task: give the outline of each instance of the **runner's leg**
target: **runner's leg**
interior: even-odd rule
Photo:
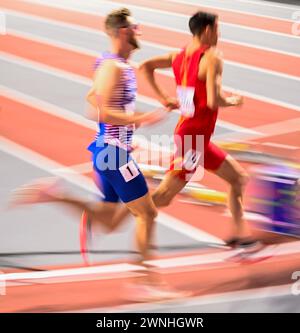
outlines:
[[[228,154],[225,159],[221,165],[214,173],[224,180],[230,185],[229,192],[228,200],[228,204],[232,217],[234,223],[234,227],[233,234],[238,238],[243,238],[247,237],[251,235],[248,225],[244,219],[243,202],[243,196],[245,187],[248,181],[248,176],[245,170],[241,167],[239,163],[230,156]]]

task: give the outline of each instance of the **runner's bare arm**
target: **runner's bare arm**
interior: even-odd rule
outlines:
[[[107,60],[97,71],[94,80],[93,86],[88,95],[90,95],[88,100],[93,106],[96,102],[96,109],[99,110],[99,114],[98,121],[108,123],[114,125],[125,125],[134,124],[138,127],[142,124],[151,124],[159,121],[162,117],[159,112],[137,113],[130,115],[126,114],[123,109],[110,106],[110,101],[118,91],[117,90],[117,85],[121,78],[122,69],[118,63],[114,61]]]
[[[225,96],[222,90],[222,82],[223,62],[218,52],[216,52],[208,59],[207,76],[207,104],[210,109],[215,110],[219,107],[225,107],[238,106],[243,103],[243,98],[238,95]]]
[[[162,88],[157,82],[154,75],[154,71],[157,69],[169,68],[172,67],[172,62],[177,53],[173,52],[174,53],[169,53],[164,55],[151,58],[142,63],[139,67],[139,69],[145,76],[150,85],[156,94],[160,102],[166,107],[170,109],[177,109],[179,106],[177,99],[170,97]]]
[[[217,84],[218,102],[218,106],[221,107],[226,107],[237,106],[242,105],[243,101],[243,100],[242,96],[234,94],[233,94],[230,96],[226,96],[222,90],[222,80],[223,66],[223,62],[221,61],[219,68],[219,74],[217,78]]]
[[[217,110],[219,100],[218,99],[218,92],[221,72],[220,71],[221,60],[220,59],[217,55],[213,54],[208,58],[207,65],[206,81],[207,99],[207,106],[212,110]]]
[[[93,86],[89,91],[86,96],[86,100],[89,104],[89,106],[86,110],[86,117],[91,120],[98,121],[98,111],[97,100],[94,91]]]

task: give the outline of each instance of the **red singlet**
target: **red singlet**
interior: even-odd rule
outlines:
[[[226,153],[210,141],[211,135],[213,134],[218,114],[218,110],[211,110],[207,105],[207,100],[206,81],[199,80],[198,76],[199,68],[199,64],[203,55],[209,46],[202,46],[191,54],[187,55],[184,48],[175,58],[172,65],[177,85],[177,92],[180,103],[181,116],[174,132],[174,138],[176,149],[171,166],[170,170],[174,170],[174,165],[178,159],[185,161],[179,173],[180,178],[187,180],[186,174],[191,175],[199,165],[199,160],[196,158],[198,153],[202,154],[202,161],[204,157],[204,165],[205,169],[213,170],[217,170],[226,157]],[[195,138],[202,135],[203,143],[201,152]],[[189,142],[187,145],[189,149],[183,148],[185,140]],[[185,168],[187,162],[188,167]],[[187,140],[187,135],[190,138]]]

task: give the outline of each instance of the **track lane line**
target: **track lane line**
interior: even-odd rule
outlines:
[[[191,16],[192,15],[199,10],[212,12],[218,14],[220,22],[238,24],[242,26],[257,28],[270,31],[290,34],[291,32],[292,19],[288,20],[268,17],[261,15],[257,15],[235,10],[227,10],[212,6],[203,5],[199,2],[199,6],[188,2],[182,3],[178,1],[166,1],[154,2],[150,0],[114,0],[113,2],[124,4],[136,5],[140,7],[144,7],[166,11],[169,13],[182,14]]]
[[[2,7],[8,12],[25,17],[40,18],[49,19],[58,22],[63,22],[87,29],[88,28],[97,31],[102,30],[104,23],[104,17],[100,15],[96,15],[91,12],[85,12],[68,9],[59,9],[49,6],[34,4],[30,5],[24,2],[23,3],[17,2],[12,3],[8,0],[2,0]],[[142,35],[142,40],[152,41],[161,44],[179,48],[186,44],[190,34],[186,31],[146,23],[142,25],[143,37]],[[220,38],[218,46],[226,53],[226,58],[229,58],[234,55],[234,50],[230,51],[233,48],[239,47],[239,52],[243,57],[243,62],[249,62],[249,51],[254,52],[260,52],[262,55],[265,50],[269,54],[274,56],[278,55],[285,56],[290,56],[299,60],[300,54],[290,52],[279,49],[274,49],[270,48],[224,38]],[[255,57],[254,61],[260,58]],[[245,52],[242,52],[241,46]],[[171,38],[168,36],[171,34]]]
[[[19,63],[23,66],[31,66],[37,70],[41,70],[67,78],[71,77],[77,82],[82,82],[87,85],[91,83],[88,78],[90,74],[90,67],[94,60],[94,57],[81,54],[77,54],[76,58],[79,63],[73,62],[66,67],[74,72],[70,74],[62,69],[69,56],[72,56],[73,52],[56,47],[51,46],[18,38],[11,38],[15,41],[18,41],[20,46],[30,43],[31,49],[25,51],[20,49],[16,52],[12,44],[1,47],[10,52],[10,56],[6,53],[2,52],[1,58],[6,59],[11,62]],[[237,121],[246,121],[246,127],[251,127],[248,121],[255,123],[260,120],[261,117],[265,117],[266,121],[270,120],[271,113],[274,121],[282,120],[283,117],[293,117],[294,111],[287,110],[287,108],[300,111],[300,106],[292,105],[261,96],[257,96],[243,91],[239,91],[242,95],[251,97],[246,97],[244,106],[242,107],[245,117],[239,117]],[[155,95],[141,74],[137,72],[140,90],[141,95],[148,95],[155,99]],[[173,94],[175,89],[174,81],[171,77],[158,72],[158,78],[170,93]],[[57,55],[50,60],[50,65],[54,65],[60,68],[60,70],[53,70],[44,64],[48,62],[46,51]],[[227,115],[232,119],[236,118],[236,112],[225,110],[220,113],[221,120],[223,115]],[[255,110],[260,110],[257,119],[253,119],[250,115]],[[85,75],[85,77],[75,74],[76,70]],[[57,57],[62,57],[63,61],[58,61]],[[24,61],[26,56],[29,61]],[[41,55],[37,60],[37,54]],[[231,87],[225,87],[228,91]],[[268,104],[263,102],[268,100]],[[269,114],[267,117],[263,115]],[[22,57],[20,57],[20,52]]]

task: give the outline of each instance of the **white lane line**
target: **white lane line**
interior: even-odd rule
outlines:
[[[73,112],[63,108],[59,107],[48,102],[45,102],[39,99],[22,93],[13,89],[0,85],[0,89],[5,96],[9,98],[25,104],[29,106],[37,109],[40,111],[74,123],[92,130],[96,132],[98,129],[97,123]],[[167,147],[159,144],[148,140],[141,135],[134,135],[133,140],[134,144],[136,144],[141,147],[149,149],[152,152],[156,152],[170,154],[173,152]],[[151,99],[147,98],[145,101],[141,96],[137,98],[140,101],[149,104],[151,103]],[[64,172],[67,168],[69,173],[73,171],[68,168],[63,167],[62,169],[57,169],[57,172]],[[88,170],[88,165],[82,167],[82,171]],[[150,155],[155,157],[160,155]],[[137,150],[138,155],[140,150]],[[155,106],[155,103],[152,104]]]
[[[87,173],[92,172],[93,168],[93,166],[92,162],[88,162],[80,164],[69,166],[71,167],[66,167],[59,169],[55,170],[56,172],[60,174],[63,173],[70,173],[79,174],[83,174]]]
[[[75,277],[77,282],[81,276],[85,277],[89,275],[92,280],[92,274],[96,280],[97,278],[97,274],[110,274],[109,278],[114,274],[129,272],[143,273],[146,269],[139,265],[124,263],[118,264],[110,264],[97,266],[74,268],[57,269],[48,271],[28,272],[6,273],[0,275],[0,280],[11,281],[23,281],[25,280],[38,281],[42,279],[45,283],[52,283],[50,279],[54,278],[55,283],[65,282],[64,278],[69,277]],[[224,250],[211,253],[206,253],[198,255],[184,256],[180,256],[169,258],[150,260],[146,261],[146,263],[158,269],[162,269],[162,274],[173,274],[174,272],[173,267],[179,272],[186,267],[190,266],[195,271],[205,267],[205,265],[224,263],[231,258],[243,253],[243,250]],[[277,245],[268,245],[262,250],[251,255],[251,259],[256,259],[276,256],[277,258],[284,255],[300,253],[300,241],[289,242]]]
[[[0,280],[12,281],[23,280],[36,280],[54,278],[74,277],[83,275],[106,274],[125,272],[140,271],[144,271],[147,269],[141,266],[125,263],[119,264],[113,264],[107,265],[86,267],[80,268],[58,269],[54,270],[33,272],[13,273],[0,274]]]
[[[0,136],[0,150],[1,150],[13,156],[48,172],[64,179],[87,191],[103,196],[92,180],[85,176],[71,173],[63,173],[58,170],[66,168],[65,166],[58,163],[21,145],[17,144],[12,141]],[[179,220],[165,213],[160,213],[156,220],[157,222],[190,238],[200,242],[214,242],[220,244],[224,243],[222,240],[201,230]]]
[[[0,85],[1,91],[9,98],[25,103],[25,104],[38,109],[49,114],[71,121],[81,126],[83,126],[95,131],[97,130],[97,124],[93,121],[89,120],[82,116],[63,108],[61,108],[52,104],[22,93],[10,88]],[[296,118],[285,121],[277,122],[273,124],[256,127],[248,131],[242,127],[235,128],[236,125],[224,122],[218,121],[220,125],[229,128],[234,131],[238,131],[241,133],[230,133],[230,141],[243,140],[250,140],[277,135],[284,134],[299,130],[300,126],[300,118]],[[158,150],[166,153],[170,153],[170,150],[165,147],[156,144],[145,139],[140,136],[135,136],[134,142],[142,146],[146,146],[153,151]],[[138,96],[138,100],[144,103],[150,104],[153,100],[153,107],[158,105],[156,101],[143,96]],[[214,136],[215,140],[228,140],[228,133]],[[53,74],[51,71],[49,74]]]
[[[206,3],[201,3],[201,8],[217,9],[231,13],[244,14],[252,16],[255,21],[255,17],[259,17],[276,20],[278,21],[293,22],[293,20],[291,19],[281,18],[276,16],[272,16],[263,14],[255,13],[244,10],[239,10],[222,6],[221,4],[214,5],[210,5]],[[183,0],[168,0],[168,2],[178,3],[179,4],[190,5],[194,7],[197,7],[197,3]]]
[[[263,1],[265,2],[260,1],[250,0],[234,0],[243,3],[255,4],[256,5],[262,6],[273,7],[285,9],[298,10],[300,10],[300,6],[296,6],[291,4],[286,4],[284,5],[273,2],[269,2]]]
[[[67,71],[46,65],[46,64],[30,60],[8,53],[0,51],[0,59],[7,61],[20,66],[44,73],[48,75],[75,82],[82,85],[87,85],[85,86],[90,87],[92,83],[92,80],[80,75],[75,74]]]
[[[94,1],[90,0],[88,4],[91,9],[87,10],[87,6],[83,6],[81,1],[76,0],[68,1],[57,0],[53,0],[49,3],[42,0],[27,0],[27,2],[36,3],[44,5],[49,5],[58,8],[66,9],[70,9],[83,12],[82,11],[90,13],[95,13],[91,10],[100,11],[101,9],[101,3],[105,5],[105,4],[111,7],[111,9],[119,8],[121,4],[106,0],[98,0]],[[172,15],[176,21],[176,17],[181,18],[189,19],[189,15],[166,11],[167,10],[156,9],[138,5],[128,4],[128,7],[136,10],[140,10],[156,14],[166,15],[168,16]],[[242,25],[235,24],[222,22],[221,25],[227,26],[231,26],[235,27],[239,29],[246,29],[252,31],[261,32],[288,38],[296,38],[298,37],[290,34],[276,32],[268,30],[242,26]],[[162,28],[167,28],[162,25],[155,24]]]
[[[268,223],[272,223],[272,221],[271,219],[260,214],[249,212],[246,211],[244,214],[244,218],[248,221],[254,221]],[[230,217],[231,215],[230,211],[227,208],[222,215],[223,216]]]
[[[61,108],[52,104],[22,93],[7,87],[0,85],[1,91],[9,98],[25,103],[25,104],[38,109],[43,112],[62,118],[95,131],[97,130],[97,124],[93,121],[89,120],[82,116],[63,108]],[[296,118],[285,121],[277,122],[273,124],[256,127],[248,131],[243,128],[238,129],[239,133],[230,133],[230,141],[259,139],[260,138],[289,133],[300,129],[300,118]],[[158,145],[153,142],[150,142],[146,139],[139,136],[135,136],[133,141],[141,146],[146,146],[152,151],[161,151],[166,153],[170,153],[170,150],[163,146]],[[214,136],[214,140],[224,140],[228,139],[228,133]],[[146,102],[143,97],[139,96],[138,100],[150,104],[152,99],[146,97]],[[231,129],[235,130],[235,124]],[[225,123],[221,124],[221,126]]]
[[[299,131],[300,127],[300,117],[295,118],[270,124],[271,125],[266,125],[254,127],[253,130],[261,134],[234,133],[230,133],[230,137],[226,134],[217,135],[213,138],[216,140],[223,140],[228,141],[229,138],[231,142],[260,139],[273,136],[278,135],[288,134],[297,131]]]
[[[217,245],[225,245],[224,241],[217,237],[213,236],[213,235],[206,232],[181,221],[174,217],[160,211],[158,216],[157,218],[160,223],[160,224],[179,232],[192,239],[196,240],[200,242],[213,243]]]
[[[121,271],[113,273],[101,273],[85,275],[67,276],[47,278],[39,279],[38,282],[39,285],[44,284],[44,285],[51,284],[72,283],[77,282],[98,281],[102,280],[123,279],[135,278],[145,276],[145,273],[138,273],[136,269],[136,271],[123,272]],[[36,279],[27,279],[25,280],[14,280],[6,281],[6,287],[14,287],[27,285],[31,285],[36,283]]]
[[[25,59],[21,57],[13,55],[9,53],[4,52],[0,52],[0,59],[17,64],[18,65],[29,68],[36,71],[40,71],[45,73],[51,75],[61,78],[70,80],[78,83],[84,85],[91,86],[91,80],[82,76],[75,74],[59,69],[34,61]],[[283,102],[282,101],[251,93],[250,92],[241,90],[227,86],[223,86],[225,91],[234,92],[238,93],[246,97],[248,97],[271,104],[275,104],[283,107],[298,111],[300,111],[300,107],[299,105]],[[174,78],[172,74],[161,71],[156,71],[159,73],[166,76]],[[132,61],[131,64],[137,69],[138,64]],[[147,100],[151,100],[148,97]],[[157,102],[154,104],[157,105]]]
[[[220,40],[221,42],[234,44],[239,46],[243,46],[248,48],[252,48],[264,51],[273,52],[271,53],[276,53],[288,56],[299,58],[300,56],[300,54],[295,53],[277,49],[272,48],[264,46],[259,46],[254,44],[246,43],[248,42],[234,41],[229,40],[231,39],[224,38],[220,38]],[[270,55],[271,57],[273,56],[271,55]]]
[[[201,206],[211,207],[215,205],[213,204],[207,203],[199,201],[198,201],[195,199],[179,199],[179,201],[183,203],[196,205]]]
[[[92,162],[85,162],[87,163],[83,163],[70,166],[55,170],[56,173],[63,173],[84,174],[89,173],[93,171],[93,166]],[[168,169],[155,164],[146,164],[142,163],[143,161],[138,160],[138,164],[143,173],[146,171],[156,171],[157,175],[152,178],[156,179],[160,179],[159,180],[163,179],[164,176],[167,170]],[[207,187],[197,182],[190,181],[186,188],[200,189],[204,189]],[[200,204],[211,206],[210,204],[202,203]],[[170,149],[167,153],[171,153]],[[159,145],[156,149],[160,148],[160,146]],[[134,154],[133,153],[133,157],[136,158]],[[194,200],[195,202],[199,203],[198,201]],[[185,200],[181,200],[182,203]],[[148,162],[148,159],[145,161]],[[145,147],[142,148],[145,149]]]
[[[30,33],[26,33],[13,29],[7,29],[7,33],[13,36],[27,39],[48,45],[50,46],[63,48],[69,51],[75,52],[94,57],[98,57],[100,54],[90,49],[68,44],[51,38],[38,36]],[[300,77],[289,74],[286,74],[282,72],[270,70],[264,68],[251,65],[244,64],[240,62],[231,61],[225,59],[224,63],[235,67],[244,69],[252,71],[260,72],[266,74],[292,80],[300,81]],[[163,45],[158,43],[146,42],[142,41],[141,44],[152,48],[156,48],[160,51],[168,52],[181,50],[178,48],[174,48]],[[163,70],[161,72],[167,75],[170,75],[171,71]],[[106,37],[106,35],[102,32],[97,34]]]
[[[243,250],[234,250],[230,251],[217,252],[212,254],[206,254],[190,256],[182,257],[177,257],[169,259],[161,259],[146,261],[147,264],[160,268],[179,268],[187,266],[202,265],[221,263],[238,254],[243,252]]]
[[[82,25],[77,25],[60,21],[59,20],[43,18],[39,16],[31,14],[28,14],[12,10],[5,9],[5,13],[15,16],[40,22],[42,24],[46,23],[50,25],[61,26],[59,27],[65,28],[72,29],[96,35],[107,36],[103,31],[90,28],[86,27]],[[227,43],[250,48],[259,49],[265,51],[276,53],[299,58],[300,54],[285,51],[277,49],[270,48],[253,44],[250,44],[246,42],[235,41],[230,39],[228,39],[221,37],[220,41]],[[154,47],[158,47],[159,44],[143,40],[141,44],[148,45]],[[184,34],[189,38],[190,36],[187,31],[175,29],[175,32],[178,32]],[[164,48],[169,51],[174,51],[176,48],[163,45]],[[169,31],[167,30],[174,31],[172,28],[165,28],[164,30]],[[154,26],[148,23],[144,25],[150,26]],[[12,31],[16,31],[15,29],[9,29]],[[19,30],[18,33],[23,34]],[[31,35],[28,33],[23,33],[26,34]]]
[[[68,80],[87,86],[87,92],[92,83],[92,81],[82,76],[76,75],[71,73],[29,60],[25,60],[19,57],[9,55],[0,51],[0,59],[14,63],[21,66],[29,68],[35,71],[40,71],[47,74]],[[12,89],[1,86],[3,90],[9,95],[22,96],[27,100],[31,100],[33,103],[40,104],[40,103],[45,105],[44,110],[45,108],[46,113],[48,109],[46,109],[47,105],[49,106],[49,113],[54,114],[59,117],[61,113],[66,120],[69,114],[70,121],[74,119],[75,122],[81,121],[89,127],[95,129],[96,127],[91,125],[92,123],[91,121],[79,115],[77,115],[73,112],[66,110],[62,111],[63,109],[46,102],[39,102],[39,100],[33,97],[25,95]],[[260,133],[251,129],[220,120],[219,119],[217,125],[224,128],[228,129],[232,131],[238,131],[242,133],[247,133],[253,135],[259,135]],[[137,101],[146,104],[150,105],[156,108],[160,106],[160,104],[158,101],[146,96],[138,94]],[[179,111],[174,111],[174,113],[179,113]]]
[[[218,244],[222,244],[224,242],[218,238],[213,236],[187,224],[164,213],[160,213],[157,220],[161,224],[198,241],[204,241]],[[3,87],[7,95],[16,99],[21,102],[25,102],[31,106],[37,107],[43,111],[50,112],[54,115],[59,116],[59,114],[63,115],[68,120],[73,119],[74,113],[54,107],[46,103],[41,103],[35,99],[31,98],[28,99],[26,95],[20,93],[16,94],[10,90]],[[76,171],[59,164],[55,163],[52,168],[47,170],[67,180],[71,179],[73,183],[76,178]],[[93,129],[95,125],[92,121],[85,121],[80,124],[82,116],[75,116],[75,120],[77,124],[86,126],[89,128]],[[38,154],[34,159],[36,162],[35,166],[39,166],[39,161],[44,161],[44,165],[46,168],[48,161],[52,162],[51,160],[44,158],[40,158]],[[91,166],[90,162],[86,164],[77,166],[79,169],[87,170]],[[98,189],[95,187],[94,183],[89,180],[89,183],[93,185],[93,193],[98,193]],[[144,140],[137,139],[136,142],[143,145],[145,144]],[[155,146],[156,149],[161,149],[164,147],[159,146]],[[150,147],[153,148],[153,142]],[[149,146],[149,141],[147,146]],[[80,185],[81,181],[79,181]],[[81,177],[88,178],[81,176]]]
[[[253,93],[251,93],[247,91],[241,90],[224,85],[223,86],[224,90],[229,92],[238,93],[246,97],[247,97],[271,104],[277,105],[281,107],[291,109],[296,111],[300,111],[300,107],[299,105],[285,102],[275,99]]]
[[[227,64],[231,65],[235,67],[239,67],[244,69],[252,71],[257,71],[266,74],[274,76],[279,76],[283,78],[289,79],[291,80],[300,81],[300,77],[288,74],[283,73],[281,72],[277,72],[272,70],[266,69],[260,67],[256,67],[254,66],[241,63],[234,62],[229,60],[224,60],[225,64]]]
[[[49,38],[44,36],[40,36],[30,33],[8,28],[7,30],[7,34],[16,37],[24,39],[28,39],[37,42],[51,46],[61,48],[68,51],[75,52],[84,55],[95,57],[95,58],[99,56],[99,52],[97,52],[89,48],[86,48],[72,44],[69,44],[65,42],[61,41],[57,39]],[[50,22],[51,25],[57,25],[53,23],[55,22]],[[68,27],[72,29],[74,28],[72,27]],[[92,32],[87,32],[90,33]]]
[[[191,226],[179,220],[164,213],[160,212],[157,220],[161,224],[191,238],[201,242],[205,241],[210,243],[223,244],[224,242],[218,238],[211,235],[197,228]],[[67,180],[72,180],[73,184],[76,179],[76,171],[91,171],[91,163],[86,163],[72,167],[66,167],[50,160],[27,149],[26,153],[32,155],[32,161],[35,161],[35,166],[39,166],[39,162],[43,163],[44,169]],[[89,180],[89,184],[93,186],[93,192],[98,194],[98,190],[95,186],[94,183]],[[47,107],[47,104],[43,105],[34,103],[34,106],[40,107]],[[18,94],[18,100],[23,102],[23,95]],[[47,163],[50,163],[52,167],[47,169]],[[13,150],[14,152],[18,149],[15,144]],[[52,114],[56,113],[53,108],[51,108]],[[89,179],[81,175],[80,177],[87,180]],[[78,183],[76,180],[76,185],[81,183],[80,178]],[[90,122],[87,122],[89,129],[90,127]],[[136,140],[140,143],[144,144],[144,140],[143,142]],[[17,157],[21,156],[18,152]],[[23,150],[19,148],[20,153]],[[86,186],[83,186],[84,189],[87,189]],[[32,100],[30,104],[32,107]],[[10,94],[15,96],[16,98],[15,94]],[[155,148],[161,148],[160,146]],[[76,121],[78,120],[76,116]],[[79,119],[78,124],[80,124]]]
[[[244,26],[236,24],[230,23],[221,23],[221,27],[222,25],[226,26],[225,25],[242,30],[241,33],[242,35],[243,31],[244,30],[248,30],[259,33],[264,33],[270,35],[270,37],[273,35],[281,37],[295,39],[294,43],[295,41],[296,43],[297,38],[300,38],[297,36],[292,34],[292,29],[290,34],[286,33],[272,31],[259,28],[250,27],[248,26]]]
[[[223,120],[219,120],[218,118],[217,122],[218,126],[219,126],[223,128],[227,129],[233,132],[250,133],[248,134],[257,135],[263,134],[261,133],[249,128],[250,129],[231,123]]]
[[[286,284],[284,285],[280,285],[268,287],[254,288],[220,293],[177,299],[176,300],[158,304],[152,303],[136,303],[117,306],[97,308],[83,309],[76,311],[71,311],[75,313],[103,313],[138,312],[136,313],[145,312],[162,312],[165,310],[169,310],[166,312],[171,312],[175,313],[178,312],[182,313],[182,308],[195,307],[195,311],[200,306],[213,305],[225,303],[230,303],[251,300],[259,300],[284,296],[292,296],[291,291],[291,284]]]
[[[93,33],[99,33],[98,30],[93,29],[82,26],[69,23],[65,23],[59,20],[42,18],[37,15],[30,14],[26,14],[18,11],[5,9],[5,12],[10,13],[14,15],[18,15],[21,17],[30,18],[50,23],[56,22],[57,25],[73,27],[75,29]],[[227,42],[233,44],[264,50],[272,52],[296,57],[300,57],[300,54],[286,51],[279,49],[275,49],[245,42],[241,42],[233,40],[234,39],[226,38],[221,37],[219,41]],[[173,28],[161,25],[153,24],[139,20],[143,25],[169,31],[177,32],[181,33],[186,34],[187,38],[191,36],[187,30]],[[76,12],[89,14],[95,16],[95,11],[80,10],[72,8]],[[60,7],[61,8],[70,10],[69,6],[64,8]]]
[[[220,245],[224,245],[224,241],[219,238],[212,235],[200,229],[186,223],[168,214],[161,212],[159,212],[156,220],[159,224],[164,226],[190,238],[195,240],[199,242],[203,242],[215,244],[216,246]],[[91,163],[84,163],[79,165],[58,169],[56,169],[55,172],[56,174],[60,174],[62,175],[70,173],[72,174],[76,174],[76,172],[87,172],[92,170],[92,166]],[[141,164],[138,165],[141,166]]]
[[[296,150],[300,149],[300,147],[299,146],[295,146],[282,144],[271,142],[263,142],[262,145],[265,146],[273,147],[277,148],[281,148],[291,150]],[[300,131],[300,126],[299,128],[299,133]]]
[[[7,28],[7,33],[13,35],[17,37],[31,39],[35,41],[68,49],[72,51],[94,56],[99,56],[99,52],[97,52],[92,49],[90,49],[79,46],[68,44],[65,42],[49,37],[42,36],[28,32],[24,32],[16,29]],[[41,24],[46,24],[53,26],[57,26],[86,33],[95,35],[97,37],[103,37],[107,38],[106,33],[100,29],[98,30],[90,28],[81,27],[81,26],[50,19],[43,19],[39,17],[28,14],[21,14],[17,12],[11,11],[6,12],[11,15],[28,19],[39,22]],[[166,52],[172,52],[175,50],[179,50],[179,48],[171,47],[161,44],[145,40],[141,40],[141,45],[162,50]]]
[[[10,155],[22,160],[43,170],[60,177],[82,189],[87,190],[98,195],[101,194],[96,186],[92,180],[87,177],[76,174],[61,174],[56,171],[66,166],[62,165],[32,150],[25,147],[5,138],[6,137],[0,136],[0,150]]]
[[[97,57],[99,55],[95,52],[88,52],[90,50],[71,46],[68,44],[57,42],[51,39],[46,39],[37,37],[31,34],[23,33],[16,32],[8,29],[9,32],[16,36],[30,39],[51,45],[60,47],[65,48],[70,51],[84,54]],[[232,131],[236,131],[246,133],[259,135],[259,133],[250,129],[233,124],[222,120],[218,120],[218,126],[228,129]],[[155,106],[160,106],[159,102],[153,99],[146,96],[140,95],[138,97],[138,101]],[[172,112],[180,114],[179,110],[175,110]],[[167,74],[168,76],[172,76],[171,74]],[[253,68],[256,69],[256,67]],[[273,72],[276,73],[278,72]],[[162,73],[165,74],[167,73]]]
[[[59,107],[48,102],[45,102],[39,99],[22,93],[13,89],[0,85],[0,89],[5,96],[9,98],[25,104],[29,106],[37,109],[40,111],[74,123],[92,130],[96,132],[98,129],[97,123],[73,112],[63,108]],[[147,140],[146,138],[141,135],[135,135],[133,138],[133,142],[139,146],[148,148],[152,152],[160,152],[168,154],[171,154],[171,150],[169,148]],[[148,98],[145,101],[143,96],[140,100],[141,95],[138,100],[148,104],[152,101]],[[65,167],[61,169],[57,169],[57,172],[67,171]],[[84,167],[83,165],[83,170],[88,170],[88,166]],[[67,172],[72,172],[70,168],[66,168],[70,170]],[[155,103],[152,104],[155,106]]]
[[[29,106],[37,109],[40,111],[54,116],[68,121],[95,131],[97,131],[97,123],[88,119],[82,115],[77,114],[64,108],[59,107],[48,102],[46,102],[34,97],[20,92],[2,85],[0,85],[1,92],[6,97],[25,104]]]

